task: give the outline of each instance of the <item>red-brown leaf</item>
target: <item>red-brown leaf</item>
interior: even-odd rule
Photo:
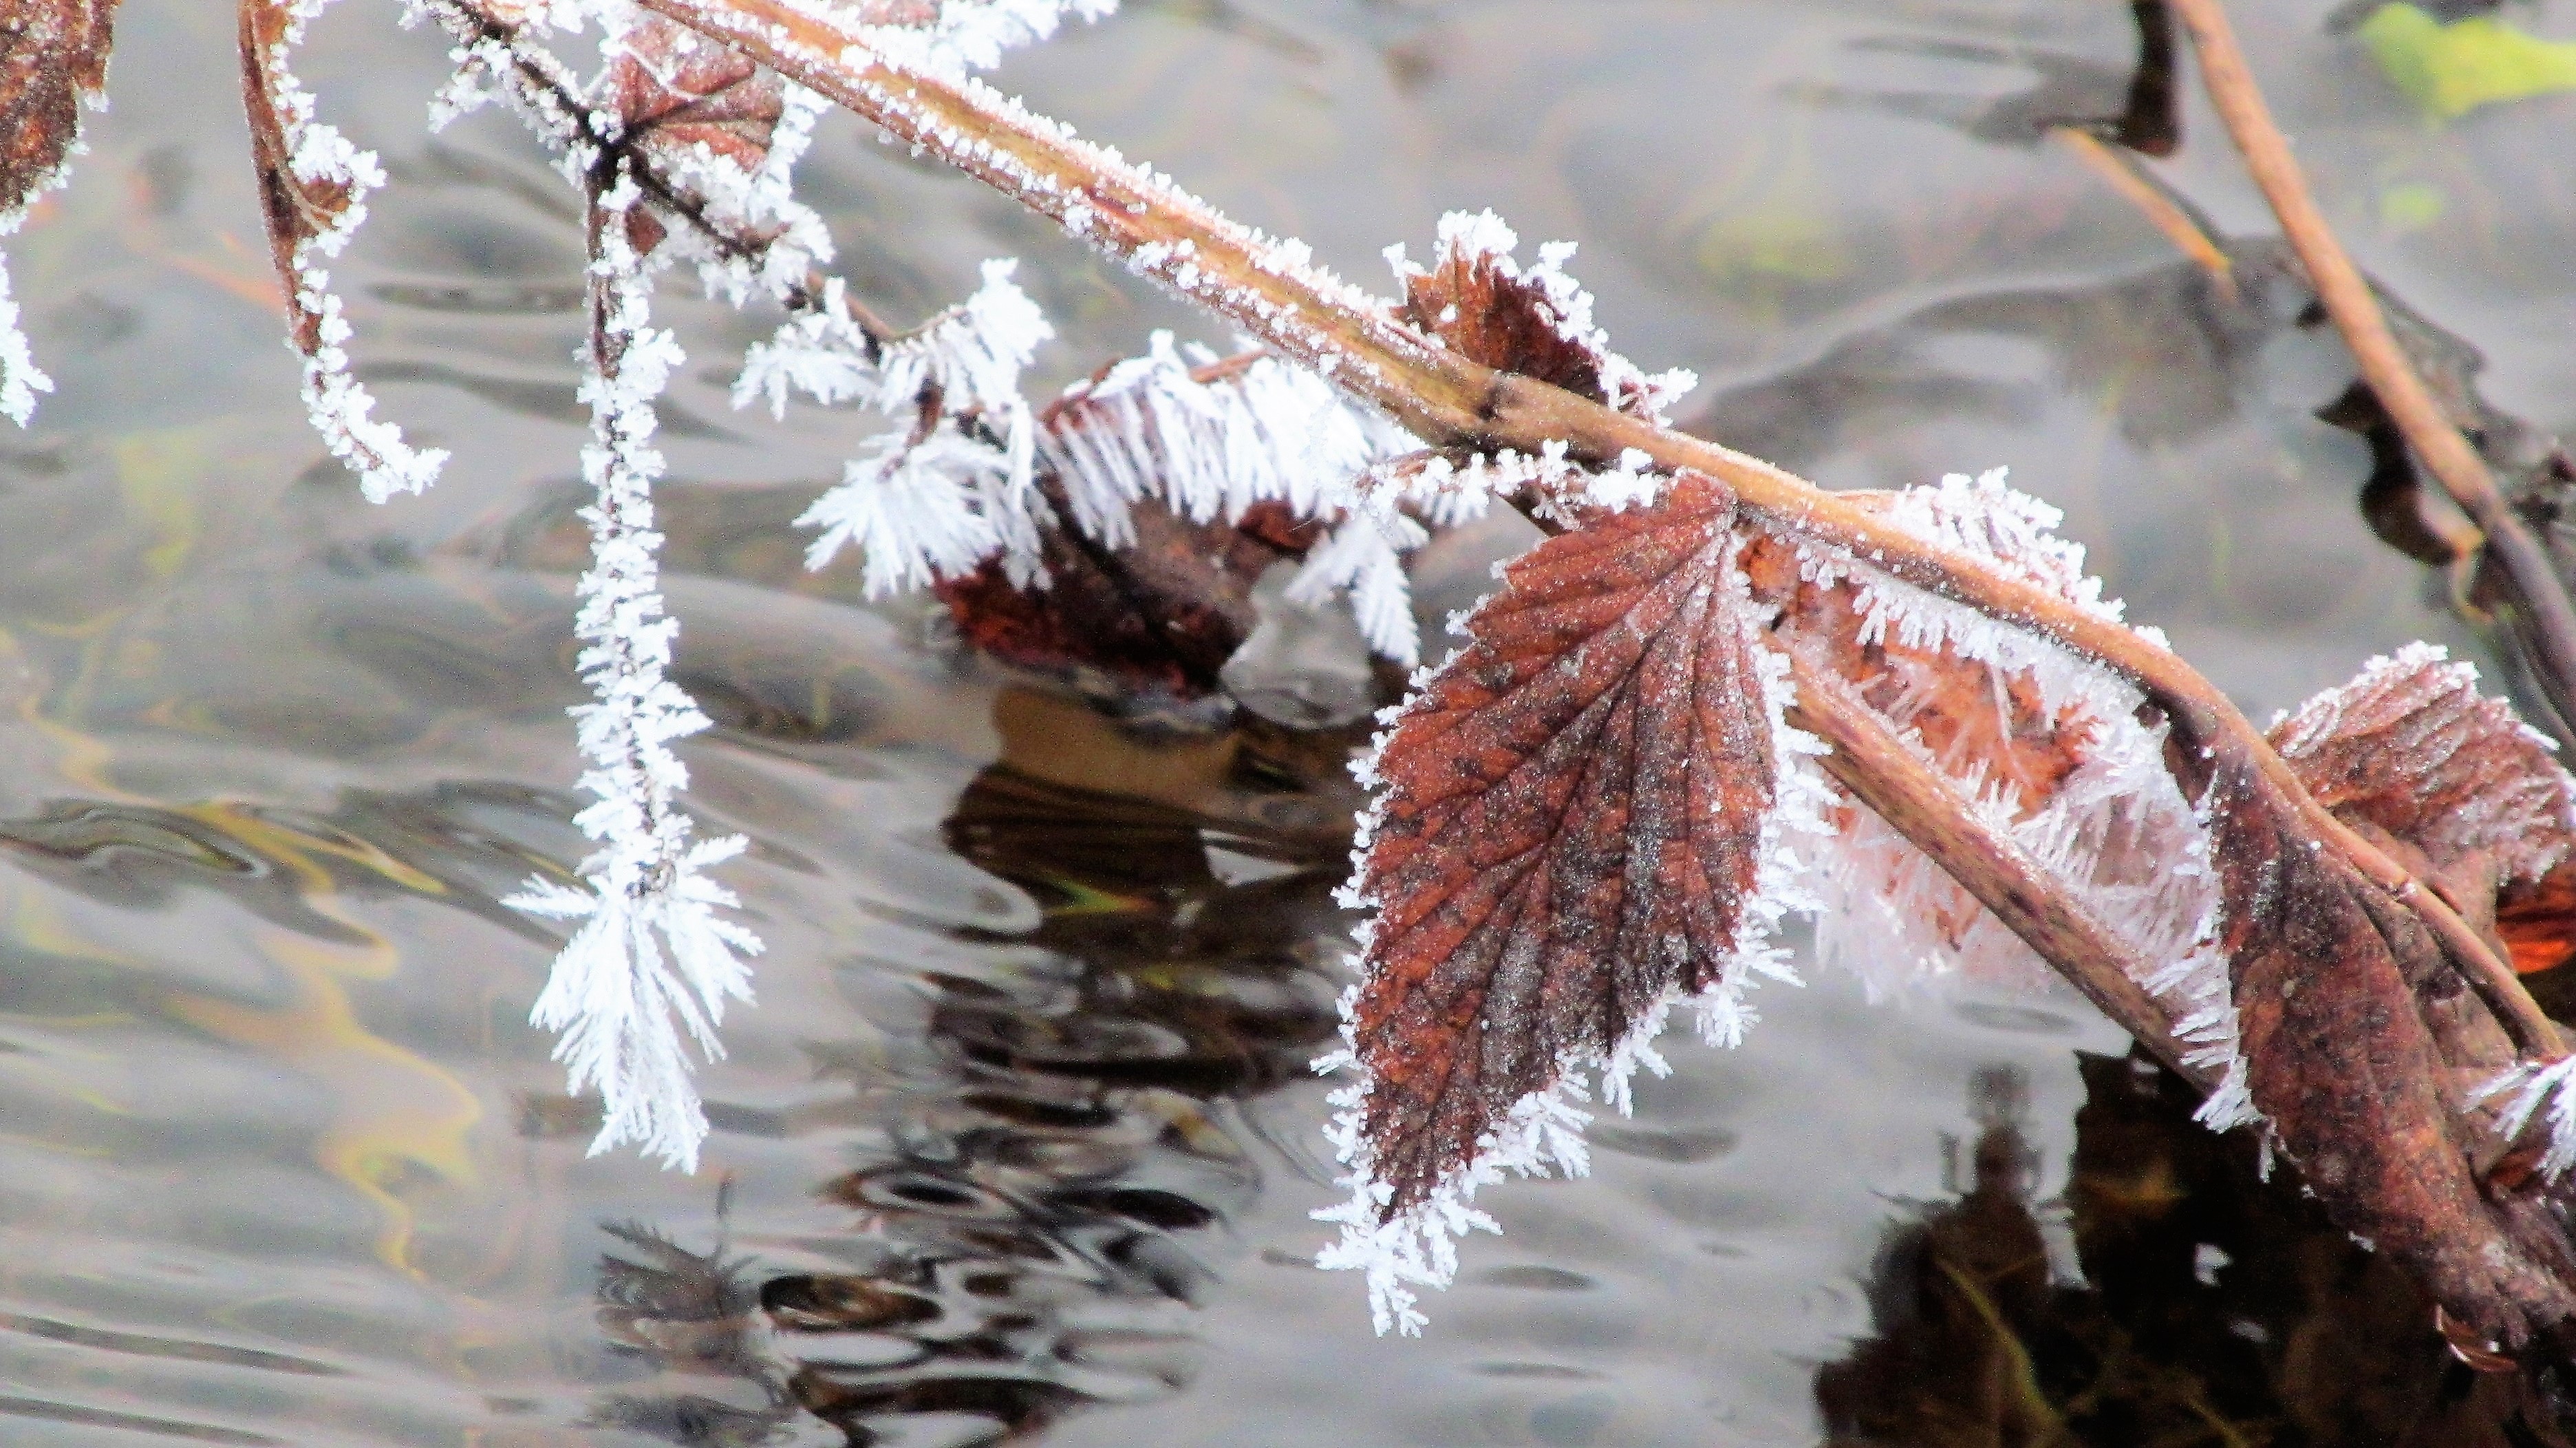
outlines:
[[[1138,506],[1131,515],[1135,541],[1115,550],[1051,526],[1042,537],[1045,584],[1026,590],[1012,583],[998,559],[962,578],[942,581],[933,586],[965,641],[1005,662],[1055,673],[1100,675],[1125,691],[1194,699],[1219,691],[1219,672],[1256,626],[1252,589],[1270,564],[1302,555],[1318,529],[1293,517],[1283,503],[1258,506],[1237,524],[1193,522],[1156,505]]]
[[[2486,1199],[2472,1176],[2458,1121],[2444,1096],[2445,1062],[2419,1007],[2418,988],[2448,970],[2428,929],[2332,851],[2318,850],[2270,784],[2232,767],[2212,781],[2214,848],[2225,904],[2222,944],[2228,953],[2253,1099],[2335,1221],[2412,1270],[2452,1317],[2484,1339],[2515,1350],[2575,1313],[2562,1234],[2520,1203]]]
[[[2272,742],[2312,794],[2346,820],[2374,826],[2414,847],[2458,891],[2493,889],[2494,924],[2519,972],[2550,970],[2576,956],[2576,788],[2546,742],[2523,725],[2504,701],[2478,695],[2474,670],[2419,645],[2368,666],[2355,680],[2314,697],[2270,730]]]
[[[115,0],[0,0],[0,216],[16,211],[53,178],[64,163],[77,136],[80,106],[101,93],[110,54]]]
[[[2482,856],[2505,879],[2536,881],[2576,850],[2576,788],[2545,741],[2520,722],[2507,702],[2479,695],[2474,670],[2420,644],[2368,666],[2356,679],[2312,699],[2270,729],[2271,742],[2317,800],[2348,820],[2367,821],[2423,851],[2440,871],[2451,872]]]
[[[606,74],[607,100],[622,125],[625,145],[670,156],[700,150],[725,160],[749,174],[764,164],[785,105],[780,80],[740,53],[655,14],[645,13],[626,32]],[[650,252],[666,235],[664,224],[645,207],[628,210],[629,241],[640,256]]]
[[[1604,1058],[1673,993],[1715,985],[1739,948],[1778,781],[1754,609],[1732,582],[1732,500],[1711,481],[1685,474],[1657,507],[1604,517],[1536,548],[1503,571],[1504,587],[1469,619],[1470,642],[1403,712],[1379,754],[1380,804],[1356,884],[1378,910],[1355,1011],[1354,1049],[1368,1076],[1361,1129],[1377,1178],[1391,1186],[1390,1217],[1426,1200],[1463,1168],[1521,1100],[1554,1085],[1571,1065]]]
[[[622,38],[620,52],[607,71],[611,101],[629,139],[680,148],[702,145],[750,172],[765,161],[776,124],[784,113],[780,82],[739,52],[699,36],[656,14],[641,15]]]
[[[1568,299],[1495,253],[1450,240],[1429,271],[1414,271],[1405,278],[1404,317],[1476,363],[1543,381],[1586,398],[1643,416],[1652,410],[1655,394],[1635,370],[1606,351],[1598,334],[1568,314]],[[1560,275],[1553,280],[1571,289]]]

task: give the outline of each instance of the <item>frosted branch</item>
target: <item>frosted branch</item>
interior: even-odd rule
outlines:
[[[315,119],[315,99],[292,73],[291,54],[328,0],[255,0],[244,8],[243,43],[253,147],[274,259],[285,287],[290,313],[289,345],[303,358],[302,394],[310,419],[334,457],[359,473],[366,497],[380,503],[398,493],[416,493],[431,485],[448,456],[443,450],[411,448],[395,425],[373,418],[375,401],[352,374],[346,344],[352,333],[339,297],[330,290],[327,260],[341,254],[367,216],[365,197],[386,179],[374,154],[354,147],[338,130]]]
[[[744,848],[739,836],[692,844],[690,820],[674,804],[688,776],[669,744],[708,727],[710,721],[667,675],[676,628],[660,597],[651,489],[664,464],[654,445],[654,402],[682,354],[669,332],[649,327],[649,279],[627,233],[637,189],[622,179],[594,195],[590,217],[592,334],[584,392],[594,425],[582,466],[598,497],[583,513],[593,532],[593,564],[579,585],[580,666],[595,700],[572,710],[589,767],[581,784],[597,798],[575,821],[601,847],[580,866],[587,891],[538,880],[512,902],[533,912],[584,922],[558,958],[531,1017],[537,1025],[562,1032],[555,1055],[568,1066],[571,1090],[599,1089],[606,1114],[593,1154],[629,1141],[676,1167],[692,1171],[708,1128],[691,1075],[688,1039],[711,1060],[723,1054],[714,1032],[727,998],[750,999],[749,974],[740,957],[760,951],[759,939],[725,916],[739,901],[701,872]]]

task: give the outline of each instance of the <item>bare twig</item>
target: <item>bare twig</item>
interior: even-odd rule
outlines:
[[[2342,246],[2311,195],[2287,140],[2279,130],[2242,54],[2220,0],[2172,0],[2199,57],[2204,82],[2224,123],[2366,380],[2418,458],[2484,533],[2487,546],[2529,619],[2541,674],[2562,708],[2576,692],[2576,612],[2546,550],[2500,491],[2482,458],[2448,418],[2397,342],[2368,283]]]
[[[1559,443],[1573,456],[1607,463],[1635,449],[1664,471],[1698,470],[1723,482],[1756,526],[1846,551],[1904,580],[2054,641],[2131,681],[2172,719],[2186,768],[2202,777],[2235,764],[2308,832],[2427,923],[2457,967],[2527,1053],[2548,1058],[2562,1053],[2556,1030],[2495,951],[2437,894],[2319,805],[2241,711],[2180,658],[2132,630],[1967,556],[1926,541],[1771,464],[1617,411],[1534,379],[1486,368],[1397,321],[1381,303],[1306,263],[1305,254],[1233,222],[1167,180],[1086,143],[974,79],[935,75],[896,64],[853,29],[780,0],[642,0],[647,7],[734,47],[1026,205],[1382,407],[1424,438],[1448,445],[1538,452]]]

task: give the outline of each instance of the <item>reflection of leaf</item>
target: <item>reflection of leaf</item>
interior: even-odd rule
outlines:
[[[2488,16],[2475,16],[2444,24],[2410,3],[2385,4],[2363,21],[2358,32],[2389,79],[2430,116],[2453,118],[2485,105],[2576,89],[2576,43],[2545,41]]]
[[[2064,1201],[2080,1273],[2053,1280],[2041,1253],[2047,1205],[1992,1165],[2030,1151],[2021,1120],[1995,1119],[1974,1146],[1975,1180],[1957,1201],[1924,1205],[1889,1228],[1866,1282],[1874,1329],[1815,1375],[1828,1448],[1999,1448],[1999,1444],[2268,1445],[2368,1443],[2393,1448],[2491,1448],[2564,1443],[2564,1410],[2540,1387],[2515,1376],[2470,1374],[2445,1350],[2429,1300],[2393,1263],[2353,1242],[2286,1173],[2261,1174],[2249,1135],[2208,1133],[2191,1119],[2196,1093],[2142,1059],[2079,1056],[2086,1091]]]

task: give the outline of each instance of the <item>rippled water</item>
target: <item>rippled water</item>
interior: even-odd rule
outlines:
[[[494,902],[534,869],[577,860],[569,728],[579,238],[561,187],[504,119],[420,132],[442,45],[353,5],[323,26],[307,73],[398,180],[344,274],[385,406],[458,459],[431,497],[370,509],[303,428],[243,160],[230,22],[216,7],[128,0],[114,99],[78,179],[12,247],[38,350],[61,388],[0,450],[0,1441],[337,1445],[632,1443],[1637,1444],[1814,1442],[1818,1370],[1903,1374],[1853,1344],[1889,1326],[1889,1255],[1937,1199],[2022,1222],[2061,1285],[2101,1271],[2064,1209],[2085,1051],[2121,1046],[2079,1003],[1960,996],[1874,1011],[1842,980],[1767,994],[1763,1027],[1733,1055],[1679,1044],[1633,1120],[1599,1128],[1592,1180],[1509,1187],[1423,1341],[1372,1340],[1357,1282],[1314,1271],[1323,1089],[1306,1076],[1339,986],[1342,739],[1138,731],[949,650],[915,605],[862,607],[851,575],[804,576],[791,519],[859,436],[851,418],[807,412],[776,428],[725,406],[725,358],[761,325],[673,296],[696,359],[665,414],[682,671],[724,726],[687,748],[702,813],[754,845],[727,873],[771,949],[706,1081],[716,1133],[696,1179],[581,1154],[591,1123],[525,1019],[556,937]],[[1451,206],[1495,206],[1531,240],[1567,236],[1624,351],[1703,370],[1701,426],[1837,486],[1884,486],[1996,463],[2064,507],[2112,585],[2253,710],[2283,705],[2409,637],[2473,645],[2416,566],[2373,543],[2353,507],[2367,450],[2308,416],[2346,377],[2330,345],[2207,286],[2032,119],[2117,110],[2134,47],[2119,3],[1457,3],[1165,0],[1012,63],[1030,99],[1363,277]],[[2489,398],[2545,427],[2571,423],[2569,103],[2543,100],[2426,128],[2309,3],[2238,6],[2277,103],[2366,261],[2397,291],[2487,352]],[[962,295],[981,257],[1011,253],[1066,335],[1046,363],[1060,381],[1190,316],[1088,260],[1019,213],[848,128],[829,129],[806,173],[866,292],[898,315]],[[2171,177],[2229,228],[2268,227],[2196,100]],[[1459,555],[1425,606],[1461,603],[1483,560]]]

